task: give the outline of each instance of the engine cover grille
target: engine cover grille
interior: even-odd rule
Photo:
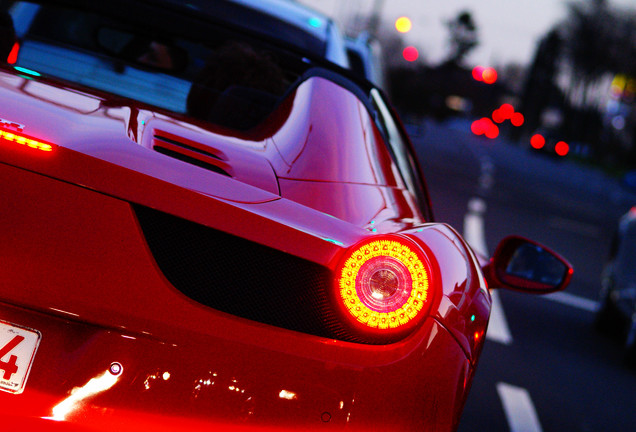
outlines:
[[[331,307],[329,297],[333,276],[330,270],[317,264],[269,247],[252,242],[202,225],[142,206],[133,206],[150,249],[158,265],[168,280],[180,291],[193,300],[220,311],[251,320],[287,329],[332,339],[366,343],[344,328]]]

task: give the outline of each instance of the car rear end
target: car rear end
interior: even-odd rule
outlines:
[[[183,65],[151,64],[118,50],[114,40],[128,41],[130,28],[106,22],[106,39],[88,39],[83,46],[46,40],[63,28],[34,4],[20,2],[13,11],[20,43],[16,62],[0,71],[0,151],[2,284],[0,288],[0,408],[7,425],[30,425],[45,430],[131,430],[146,426],[160,430],[222,428],[228,430],[307,429],[454,430],[482,347],[491,302],[475,257],[455,231],[444,225],[424,224],[419,214],[417,227],[389,219],[378,235],[369,203],[360,201],[356,211],[340,218],[285,195],[291,184],[317,179],[288,176],[282,189],[281,172],[288,163],[284,137],[288,131],[309,130],[300,148],[307,149],[316,133],[294,111],[325,98],[319,89],[330,88],[330,110],[318,105],[318,112],[337,115],[337,105],[363,107],[353,93],[323,76],[293,88],[245,129],[189,113],[188,93],[196,74]],[[286,82],[296,81],[308,67],[305,59],[281,52]],[[356,187],[390,198],[389,211],[398,207],[398,186],[361,184]],[[202,22],[178,8],[157,10],[156,19],[166,23],[177,9],[193,20],[192,28],[176,23],[186,34],[201,28]],[[174,43],[191,54],[204,48],[183,39]],[[139,13],[152,3],[131,2],[129,13]],[[65,14],[79,4],[84,14],[83,2],[59,2]],[[341,178],[340,191],[352,186]],[[82,29],[89,20],[74,21]],[[112,13],[121,19],[126,10]]]

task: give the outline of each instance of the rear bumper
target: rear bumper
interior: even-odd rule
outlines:
[[[31,422],[42,430],[58,430],[61,424],[79,430],[132,430],[147,426],[159,431],[188,427],[193,430],[222,427],[229,430],[317,428],[360,430],[453,430],[471,374],[467,359],[459,346],[449,333],[433,319],[429,319],[415,335],[398,345],[375,347],[310,338],[300,350],[291,345],[285,352],[199,334],[183,334],[181,340],[163,340],[122,330],[102,328],[72,320],[2,304],[0,314],[4,321],[38,330],[43,335],[24,392],[18,395],[0,392],[0,410],[3,416],[22,424]],[[300,335],[261,327],[291,344]],[[117,375],[110,371],[113,363],[120,364],[124,369]]]

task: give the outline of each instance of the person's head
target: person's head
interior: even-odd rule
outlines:
[[[219,94],[232,86],[241,86],[277,95],[282,94],[285,88],[284,74],[281,69],[268,53],[258,51],[246,43],[231,41],[219,48],[207,62],[198,75],[193,84],[187,100],[187,109],[189,114],[199,118],[205,119]]]

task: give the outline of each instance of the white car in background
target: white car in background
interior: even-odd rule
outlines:
[[[636,205],[620,218],[615,237],[612,242],[609,258],[602,275],[600,300],[601,304],[596,317],[596,327],[603,332],[619,338],[624,343],[626,363],[630,366],[636,368]]]

